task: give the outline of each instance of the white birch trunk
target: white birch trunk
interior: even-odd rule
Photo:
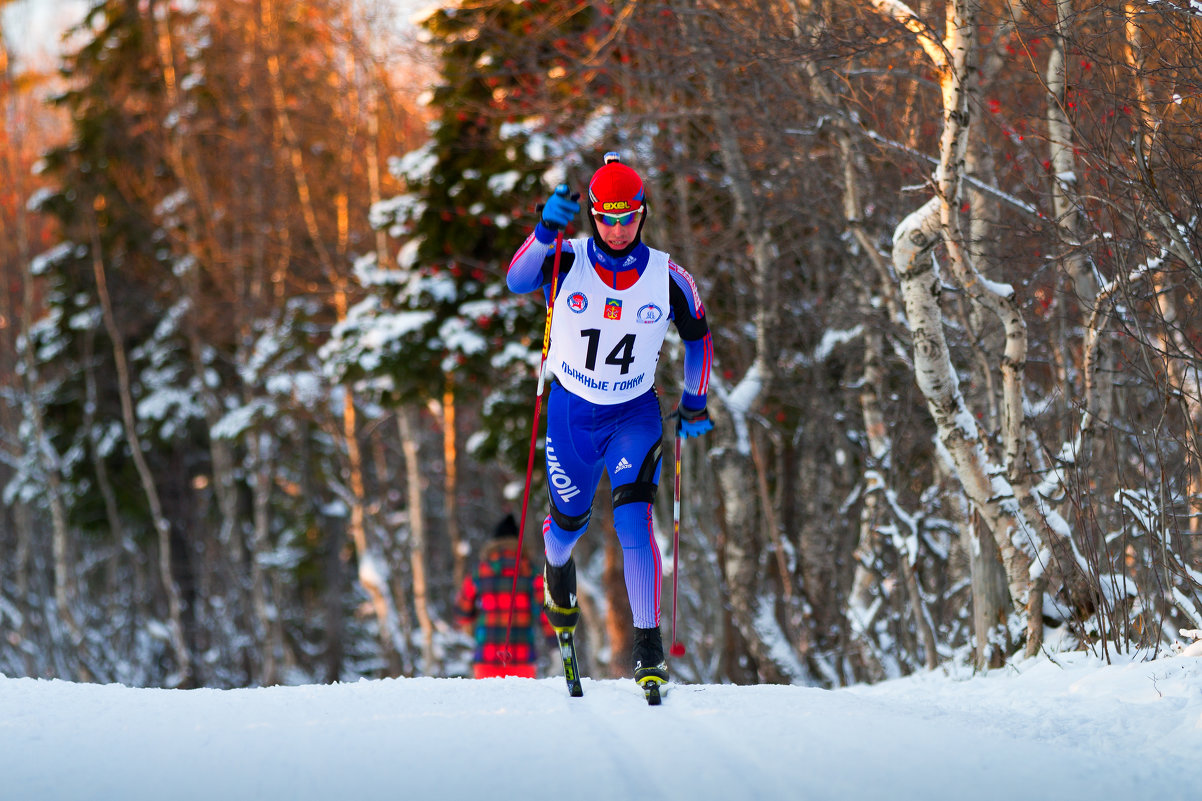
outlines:
[[[945,113],[939,165],[936,175],[938,209],[928,204],[926,215],[916,214],[901,225],[895,235],[895,264],[906,283],[906,270],[926,269],[912,258],[916,247],[934,246],[931,214],[938,213],[940,238],[948,249],[950,270],[974,305],[1000,322],[1005,336],[1005,351],[1000,364],[1002,425],[998,436],[1005,454],[1001,465],[994,465],[988,457],[987,440],[966,407],[952,376],[934,365],[947,359],[942,332],[926,326],[937,321],[939,281],[936,270],[926,289],[910,287],[906,305],[926,314],[911,315],[916,351],[923,358],[919,378],[959,478],[1000,546],[1014,601],[1026,605],[1028,654],[1038,648],[1042,637],[1042,588],[1047,567],[1059,565],[1061,586],[1068,590],[1074,606],[1088,607],[1087,592],[1078,569],[1079,558],[1063,520],[1051,510],[1030,483],[1027,447],[1030,436],[1023,415],[1022,379],[1026,355],[1026,328],[1011,288],[986,281],[977,271],[964,245],[959,216],[964,147],[970,118],[966,79],[971,71],[975,32],[974,3],[961,0],[948,6],[946,40],[938,43],[902,4],[878,0],[874,4],[889,11],[915,34],[939,70]]]
[[[1056,222],[1068,240],[1066,244],[1068,253],[1063,260],[1064,267],[1073,281],[1076,296],[1086,302],[1095,297],[1099,288],[1080,248],[1081,216],[1076,195],[1077,171],[1076,159],[1073,153],[1073,127],[1067,115],[1068,89],[1066,70],[1067,26],[1073,15],[1072,0],[1056,0],[1055,4],[1057,17],[1046,69],[1047,104],[1046,121],[1048,132],[1049,158],[1052,170],[1051,199]]]
[[[913,337],[916,378],[938,430],[939,439],[951,458],[958,479],[994,535],[1006,566],[1011,599],[1020,607],[1024,607],[1029,599],[1031,561],[1037,552],[1033,530],[1021,516],[1014,494],[999,466],[990,464],[986,452],[983,433],[965,404],[942,330],[942,312],[939,305],[941,281],[928,250],[938,242],[940,198],[935,197],[905,219],[898,228],[894,238],[894,263],[901,282],[902,292]]]
[[[878,608],[873,569],[881,542],[876,530],[881,514],[893,516],[888,504],[880,504],[881,495],[891,490],[886,483],[886,470],[894,448],[879,401],[883,379],[880,362],[884,346],[879,330],[865,331],[864,369],[860,401],[868,447],[868,465],[863,479],[864,497],[860,520],[860,535],[856,550],[857,563],[849,596],[847,614],[862,637],[872,640],[870,631],[872,610]],[[864,230],[861,182],[857,167],[859,154],[845,120],[837,119],[835,137],[840,149],[844,174],[843,209],[848,225],[865,258],[880,278],[880,295],[892,320],[905,320],[886,264],[871,236]],[[900,564],[907,593],[914,615],[915,628],[923,647],[926,666],[933,669],[937,658],[936,641],[913,567],[916,554],[900,553]],[[839,107],[838,99],[821,78],[815,64],[806,65],[811,87],[822,100],[833,107]],[[879,661],[869,648],[863,655]],[[793,4],[799,20],[802,14]]]
[[[967,81],[975,61],[975,3],[958,0],[947,5],[946,36],[939,42],[904,3],[874,0],[874,5],[913,32],[939,72],[945,124],[940,139],[940,162],[935,174],[937,195],[902,221],[894,233],[893,264],[899,277],[914,344],[916,379],[962,485],[994,535],[1006,567],[1011,598],[1021,610],[1040,600],[1032,597],[1032,562],[1042,549],[1036,528],[1025,514],[1004,467],[990,462],[986,438],[965,403],[943,332],[943,317],[940,301],[942,282],[931,251],[941,240],[947,249],[952,269],[974,302],[985,306],[1000,319],[1006,331],[1006,352],[1003,361],[1003,442],[1007,464],[1013,472],[1021,463],[1025,443],[1022,413],[1021,375],[1025,360],[1026,339],[1021,317],[1005,292],[985,284],[969,262],[960,222],[960,186],[970,122]],[[1042,639],[1042,617],[1027,611],[1028,651],[1037,648]]]

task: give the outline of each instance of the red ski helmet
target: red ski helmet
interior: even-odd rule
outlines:
[[[592,177],[589,186],[590,211],[594,216],[610,218],[602,221],[608,224],[628,224],[634,214],[644,208],[644,190],[643,183],[635,171],[621,162],[617,152],[605,153],[605,164]]]

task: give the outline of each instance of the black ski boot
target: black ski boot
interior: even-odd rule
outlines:
[[[649,684],[657,685],[666,683],[669,678],[660,631],[658,627],[652,628],[635,628],[632,655],[635,680],[647,690]]]
[[[580,611],[577,604],[576,587],[576,571],[574,561],[570,556],[568,560],[563,566],[556,567],[547,562],[544,568],[544,610],[548,620],[556,632],[573,632],[578,622]]]

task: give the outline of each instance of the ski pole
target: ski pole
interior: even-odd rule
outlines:
[[[537,437],[545,378],[545,369],[549,348],[553,310],[557,289],[557,283],[563,244],[563,233],[561,229],[556,236],[550,294],[545,321],[543,344],[537,384],[536,398],[522,506],[521,517],[518,531],[517,556],[515,563],[514,578],[510,594],[503,661],[508,664],[510,652],[509,648],[522,552],[522,542],[525,528]]]
[[[680,420],[677,419],[675,429],[674,446],[675,456],[674,467],[673,520],[674,529],[673,540],[673,584],[672,641],[670,650],[671,656],[684,656],[686,647],[677,638],[677,630],[676,626],[677,618],[679,546],[681,497],[681,449]]]

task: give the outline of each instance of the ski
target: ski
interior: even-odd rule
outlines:
[[[582,697],[583,691],[579,673],[573,633],[572,631],[557,631],[557,637],[558,645],[563,665],[564,675],[568,688],[571,697]]]

